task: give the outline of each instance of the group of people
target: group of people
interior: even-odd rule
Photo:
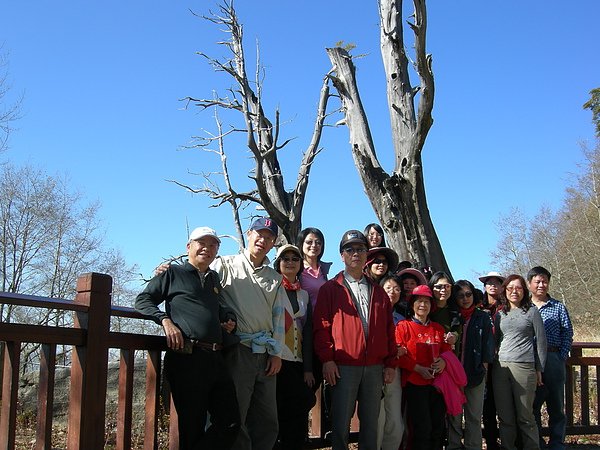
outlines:
[[[136,308],[163,326],[168,348],[164,364],[178,417],[180,449],[301,450],[307,439],[309,410],[314,406],[316,389],[323,387],[324,407],[331,430],[328,435],[333,450],[348,449],[350,421],[356,409],[360,423],[359,448],[367,450],[430,449],[481,449],[484,437],[488,449],[542,449],[547,445],[541,434],[541,407],[546,402],[550,432],[548,448],[564,449],[565,426],[564,401],[565,366],[574,333],[565,305],[549,296],[550,273],[542,267],[533,267],[525,278],[515,274],[504,277],[496,271],[481,277],[484,293],[467,280],[454,281],[448,273],[419,270],[386,245],[383,230],[378,224],[369,224],[363,231],[347,230],[338,244],[344,270],[331,276],[331,263],[322,262],[326,239],[318,228],[304,228],[295,243],[279,246],[272,267],[267,256],[279,236],[276,223],[267,217],[254,220],[247,234],[247,249],[235,256],[216,256],[221,242],[215,230],[199,226],[189,235],[186,264],[163,266],[136,299]]]

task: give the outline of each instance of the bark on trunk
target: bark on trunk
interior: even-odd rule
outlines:
[[[408,68],[409,61],[404,48],[401,17],[402,4],[400,0],[379,0],[381,26],[381,48],[387,79],[387,90],[395,155],[395,168],[391,175],[385,172],[378,161],[366,115],[361,102],[356,80],[354,64],[350,55],[343,48],[329,48],[327,52],[333,67],[332,81],[340,96],[350,134],[352,154],[366,192],[386,234],[386,240],[399,254],[400,258],[413,261],[419,267],[430,267],[434,270],[449,270],[430,216],[426,199],[422,168],[421,153],[428,132],[433,121],[431,116],[434,88],[430,55],[425,55],[426,13],[424,1],[414,0],[415,11],[414,22],[409,24],[415,36],[416,67],[420,80],[420,86],[413,88],[410,83]],[[419,109],[415,110],[415,100],[418,93]]]

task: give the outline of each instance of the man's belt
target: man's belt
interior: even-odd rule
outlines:
[[[217,351],[221,351],[223,348],[222,344],[205,342],[193,339],[191,339],[192,345],[195,347],[201,348],[205,350],[216,352]]]
[[[560,348],[556,346],[547,346],[547,352],[557,353],[560,352]]]

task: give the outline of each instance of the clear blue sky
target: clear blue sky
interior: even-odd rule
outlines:
[[[220,56],[225,51],[215,43],[224,38],[217,27],[191,15],[189,8],[203,15],[216,5],[208,1],[29,1],[3,2],[0,15],[0,39],[9,55],[13,92],[25,92],[24,113],[3,160],[40,165],[52,173],[68,173],[75,187],[83,190],[89,199],[100,199],[109,244],[117,247],[148,276],[159,259],[181,253],[185,247],[187,226],[210,225],[223,234],[234,232],[229,208],[208,209],[209,201],[166,182],[169,178],[196,185],[203,181],[189,173],[216,170],[216,159],[202,152],[180,149],[193,136],[214,128],[213,111],[184,110],[178,99],[188,96],[211,97],[213,89],[224,94],[231,81],[211,69],[196,51]],[[568,177],[580,159],[579,141],[592,139],[591,113],[581,109],[591,89],[600,86],[600,41],[597,34],[600,1],[503,1],[429,1],[428,51],[432,53],[436,87],[433,126],[424,150],[424,172],[430,211],[454,277],[475,280],[475,275],[495,268],[489,256],[497,241],[495,222],[513,206],[533,215],[541,205],[559,206]],[[295,183],[299,159],[310,138],[321,81],[330,66],[324,49],[340,40],[356,44],[359,85],[382,164],[391,171],[392,155],[384,78],[379,49],[377,1],[264,1],[257,2],[237,1],[236,6],[245,31],[248,71],[253,74],[255,42],[260,42],[261,62],[266,68],[263,99],[269,116],[278,106],[285,124],[281,135],[295,138],[281,156],[288,188]],[[342,231],[376,220],[352,162],[346,127],[326,129],[320,154],[312,171],[303,223],[323,229],[327,242],[326,258],[342,268],[336,251]],[[234,143],[229,147],[230,163],[240,185],[246,185],[247,153]],[[223,244],[221,254],[237,251],[231,242]]]

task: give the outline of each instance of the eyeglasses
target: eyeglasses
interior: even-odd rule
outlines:
[[[523,287],[519,286],[507,286],[506,289],[506,291],[510,292],[517,291],[523,291]]]
[[[437,284],[433,285],[434,290],[450,290],[451,286],[451,284]]]
[[[298,262],[302,259],[301,258],[296,256],[291,256],[293,257],[282,257],[281,260],[285,262]]]
[[[384,287],[384,290],[387,292],[397,293],[401,293],[401,288],[397,287]]]
[[[467,298],[471,298],[473,295],[473,293],[468,291],[463,293],[457,294],[456,298],[460,300],[461,299]]]
[[[322,242],[318,240],[308,240],[304,241],[304,244],[309,247],[314,245],[316,247],[320,247],[322,246]]]
[[[375,264],[388,264],[386,259],[384,258],[376,258],[378,259],[374,259],[372,263]]]
[[[343,251],[344,252],[349,255],[355,254],[356,253],[360,254],[368,252],[366,251],[368,250],[364,247],[346,247],[348,248],[344,248]]]

